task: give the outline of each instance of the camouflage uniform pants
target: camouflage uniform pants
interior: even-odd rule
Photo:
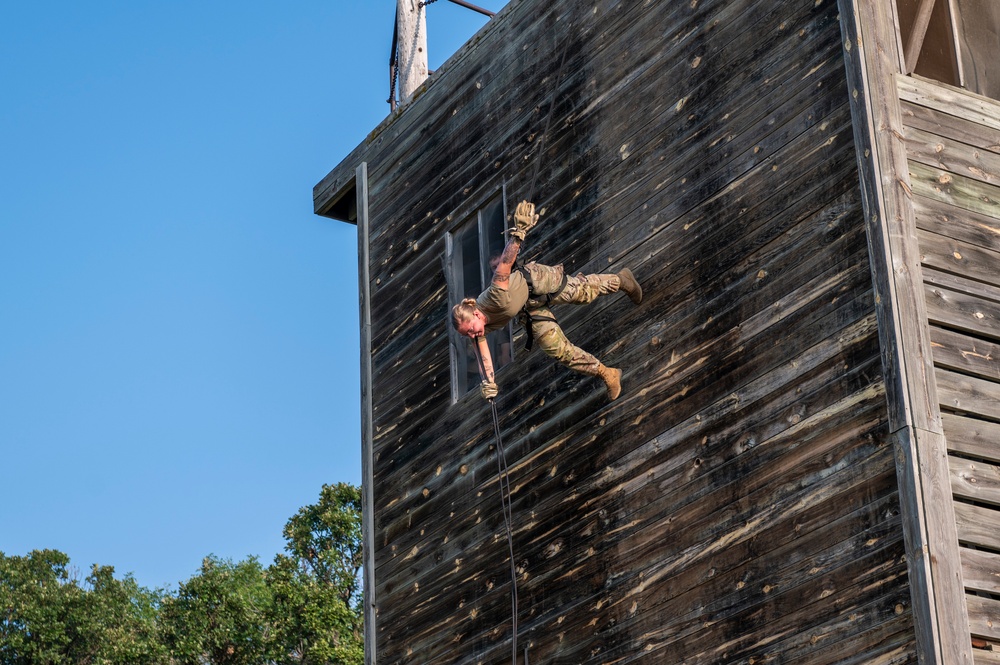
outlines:
[[[534,340],[546,354],[573,370],[590,375],[597,375],[600,362],[595,356],[572,344],[565,335],[549,308],[553,305],[568,304],[586,304],[594,301],[598,296],[618,292],[621,279],[615,274],[582,274],[566,277],[566,285],[557,294],[547,297],[538,295],[546,293],[553,294],[559,289],[564,277],[562,265],[548,266],[529,262],[525,267],[531,275],[536,296],[527,300],[526,307]]]

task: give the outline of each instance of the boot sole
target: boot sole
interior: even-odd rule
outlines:
[[[635,286],[634,292],[625,291],[629,298],[635,305],[639,305],[641,303],[643,295],[642,289],[638,282],[629,268],[623,268],[620,272],[627,275],[628,277]]]

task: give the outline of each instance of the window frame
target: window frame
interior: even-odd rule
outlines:
[[[473,345],[468,338],[459,336],[451,322],[451,308],[466,297],[476,297],[492,280],[492,271],[489,267],[490,249],[488,227],[490,220],[486,214],[493,205],[500,204],[500,222],[505,227],[507,218],[506,187],[505,183],[497,190],[490,190],[470,201],[468,208],[450,216],[460,220],[447,230],[444,262],[448,287],[448,300],[447,325],[450,343],[450,369],[453,403],[459,401],[479,383],[479,369],[474,366],[470,372],[469,355]],[[513,320],[506,327],[490,333],[487,337],[493,357],[494,368],[497,373],[514,361],[513,326]],[[465,283],[464,255],[460,236],[474,226],[476,230],[479,269],[481,289],[471,294]],[[497,351],[500,343],[509,344],[509,357],[503,358]],[[459,259],[463,261],[463,266],[458,264]]]

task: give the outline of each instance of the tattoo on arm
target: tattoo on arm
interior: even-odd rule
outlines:
[[[511,238],[506,244],[500,257],[499,262],[494,272],[493,281],[502,283],[508,281],[519,251],[520,245],[520,241],[515,238]]]

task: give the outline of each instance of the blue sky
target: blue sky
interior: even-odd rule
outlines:
[[[239,560],[253,554],[267,564],[282,547],[281,526],[301,506],[316,501],[322,483],[360,482],[360,438],[356,228],[312,215],[311,188],[388,114],[388,58],[395,7],[394,0],[269,2],[168,2],[37,0],[0,4],[0,551],[12,556],[47,547],[65,551],[82,575],[96,562],[132,574],[148,587],[174,586],[192,575],[208,553]],[[487,20],[447,1],[428,6],[429,62],[435,69]],[[504,1],[476,3],[497,12]]]

